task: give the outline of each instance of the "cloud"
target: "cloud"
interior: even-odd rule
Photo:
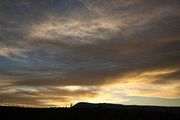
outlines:
[[[29,0],[13,1],[0,1],[0,50],[0,79],[3,83],[2,86],[6,86],[4,82],[9,80],[6,84],[12,84],[20,88],[24,86],[31,87],[39,87],[48,88],[48,86],[54,87],[73,86],[94,86],[98,87],[116,85],[129,92],[127,95],[145,96],[168,98],[180,98],[178,91],[179,87],[180,53],[180,46],[179,25],[180,27],[179,4],[179,0],[154,0],[150,1],[146,0],[126,0],[112,0],[114,1],[100,0],[95,1],[87,0],[46,0],[43,2]],[[45,92],[41,97],[44,99],[39,99],[33,102],[47,103],[53,100],[43,98],[47,94],[55,95],[59,89],[55,89],[53,93]],[[75,93],[67,91],[62,95],[58,95],[63,100],[66,93],[69,97],[73,94],[79,94],[77,90]],[[156,88],[150,89],[146,89],[147,86]],[[19,96],[19,93],[13,93],[14,96]],[[125,83],[130,88],[123,87]],[[97,94],[101,94],[102,88]],[[11,90],[8,86],[7,89]],[[60,92],[65,92],[61,90]]]
[[[95,40],[100,39],[106,39],[110,37],[110,35],[117,31],[118,31],[118,27],[108,22],[97,20],[88,21],[88,22],[80,20],[72,19],[74,20],[66,21],[56,20],[57,18],[55,20],[49,21],[49,20],[42,23],[36,25],[36,24],[32,26],[32,31],[30,34],[30,38],[35,39],[35,41],[38,37],[41,40],[47,40],[51,41],[55,40],[57,42],[64,42],[67,44],[72,44],[87,43],[91,43]]]
[[[7,58],[19,57],[23,57],[24,55],[23,54],[24,50],[22,49],[14,48],[10,48],[1,46],[0,51],[0,56],[9,57]]]
[[[34,107],[43,107],[62,106],[66,106],[68,105],[77,99],[77,100],[81,100],[89,98],[92,98],[97,96],[97,94],[95,91],[96,89],[91,87],[87,88],[89,87],[84,88],[79,86],[75,87],[76,86],[57,87],[48,86],[44,87],[37,87],[21,86],[5,85],[7,86],[2,86],[0,90],[1,90],[0,97],[1,95],[1,104],[10,105],[14,105],[18,106],[20,105]],[[33,106],[32,104],[33,102]]]

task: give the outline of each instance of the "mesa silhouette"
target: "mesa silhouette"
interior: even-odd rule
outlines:
[[[0,108],[0,112],[1,118],[12,119],[40,119],[59,120],[162,120],[180,120],[180,107],[175,107],[145,106],[128,105],[114,104],[101,103],[97,104],[81,102],[69,108],[31,108],[13,107],[1,106]]]

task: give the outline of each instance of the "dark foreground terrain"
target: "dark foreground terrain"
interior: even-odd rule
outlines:
[[[125,105],[105,104],[97,104],[83,103],[79,103],[74,106],[70,108],[31,108],[11,107],[5,107],[1,106],[0,109],[0,114],[1,120],[17,120],[21,119],[26,120],[28,119],[33,120],[39,119],[42,120],[46,119],[51,120],[180,120],[180,107],[165,107],[145,106],[129,106]]]

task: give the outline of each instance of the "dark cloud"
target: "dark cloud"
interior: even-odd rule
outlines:
[[[165,84],[178,83],[180,78],[180,71],[179,70],[174,72],[168,73],[167,74],[157,75],[156,77],[157,79],[152,83],[159,84]]]

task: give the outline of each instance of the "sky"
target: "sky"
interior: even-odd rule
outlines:
[[[59,107],[66,106],[80,102],[105,103],[130,104],[141,105],[176,106],[180,106],[180,0],[1,0],[0,3],[0,105],[11,105],[31,107]]]

